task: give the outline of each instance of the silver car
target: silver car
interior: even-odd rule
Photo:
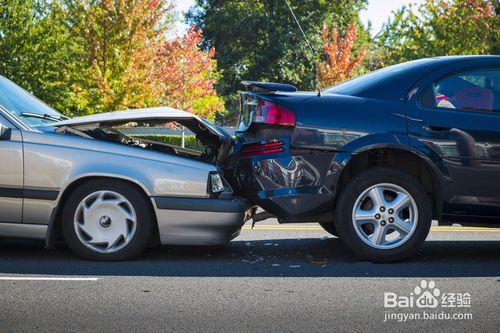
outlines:
[[[148,245],[165,244],[218,244],[228,242],[239,234],[242,226],[252,210],[247,201],[235,197],[229,183],[222,177],[221,166],[227,157],[232,144],[232,138],[216,126],[201,118],[189,113],[168,108],[158,108],[115,112],[68,119],[5,78],[0,77],[0,238],[18,237],[45,240],[47,247],[53,247],[56,240],[62,237],[74,252],[84,258],[95,260],[124,260],[138,256]],[[165,128],[180,125],[195,136],[200,149],[189,149],[131,135],[134,130]]]

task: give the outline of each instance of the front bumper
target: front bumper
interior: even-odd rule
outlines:
[[[252,206],[247,200],[238,198],[222,199],[196,198],[154,197],[152,199],[155,208],[159,230],[160,239],[162,244],[188,245],[210,245],[223,244],[228,242],[239,235],[243,225],[251,216]]]

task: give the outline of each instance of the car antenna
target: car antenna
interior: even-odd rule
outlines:
[[[285,0],[286,3],[292,15],[304,38],[312,56],[314,56],[314,51],[310,43],[295,14],[288,0]],[[318,97],[321,97],[321,91],[319,88],[319,86],[317,86],[318,93]],[[310,58],[309,60],[312,61],[314,60]]]

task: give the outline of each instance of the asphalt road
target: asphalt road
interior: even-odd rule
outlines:
[[[279,226],[272,222],[252,230],[245,229],[240,237],[226,247],[164,247],[151,249],[141,258],[132,262],[104,263],[81,261],[63,247],[53,250],[45,250],[40,242],[0,241],[0,332],[19,332],[23,331],[52,332],[158,331],[167,332],[354,332],[368,330],[375,332],[383,331],[498,332],[500,325],[500,230],[493,232],[480,229],[435,228],[420,253],[409,261],[393,264],[376,264],[356,260],[336,238],[329,236],[314,225]],[[473,316],[469,319],[410,319],[410,314],[424,316],[422,308],[384,308],[384,292],[390,292],[409,297],[422,280],[433,281],[440,294],[470,294],[471,306],[463,307],[424,309],[428,315]],[[392,315],[395,319],[386,320],[386,315]]]

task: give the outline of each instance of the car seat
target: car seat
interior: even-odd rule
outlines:
[[[493,107],[494,95],[490,89],[477,87],[468,87],[457,92],[455,96],[456,100],[456,106],[461,109],[472,110],[493,111]]]

